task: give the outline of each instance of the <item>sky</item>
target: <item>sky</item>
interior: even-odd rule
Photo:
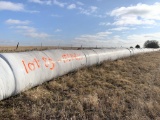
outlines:
[[[135,47],[138,43],[142,48],[145,40],[160,40],[160,0],[0,0],[0,46],[7,45],[15,45],[19,42],[22,46],[40,46],[41,44],[47,46],[78,46],[95,47],[93,46],[102,47],[128,47],[132,46]]]

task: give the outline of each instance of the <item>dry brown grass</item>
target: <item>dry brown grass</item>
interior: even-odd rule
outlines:
[[[11,52],[23,52],[30,51],[34,51],[38,50],[39,51],[43,50],[58,49],[70,50],[70,49],[74,50],[81,49],[80,47],[73,47],[59,46],[41,46],[43,47],[39,46],[19,46],[17,50],[16,47],[17,46],[0,46],[0,53],[8,52],[6,53]],[[87,48],[86,46],[85,49],[94,49],[90,47]],[[82,49],[84,49],[83,47]]]
[[[126,120],[140,120],[160,119],[160,56],[160,52],[155,52],[153,53],[148,53],[134,56],[114,61],[107,61],[102,64],[82,69],[55,79],[52,81],[45,83],[40,86],[36,87],[21,94],[2,101],[0,101],[0,119],[62,119],[66,119],[77,120],[75,119],[102,120],[119,119]]]

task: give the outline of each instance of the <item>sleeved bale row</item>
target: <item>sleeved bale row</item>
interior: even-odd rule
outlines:
[[[123,57],[127,57],[136,54],[140,53],[156,51],[160,49],[93,49],[91,50],[56,50],[34,51],[30,52],[10,53],[1,53],[0,56],[0,100],[4,99],[17,94],[28,89],[41,84],[52,79],[63,75],[81,68],[85,66],[90,66],[95,64],[99,64],[104,61],[107,60],[115,60]]]

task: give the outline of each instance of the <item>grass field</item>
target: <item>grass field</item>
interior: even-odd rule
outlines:
[[[61,49],[68,50],[72,49],[73,50],[82,49],[84,48],[78,47],[72,47],[58,46],[41,46],[43,47],[39,46],[19,46],[16,50],[16,46],[0,46],[0,53],[7,52],[23,52],[36,50],[41,51],[39,50],[44,50],[57,49]],[[92,49],[95,47],[85,47],[85,49]]]
[[[45,83],[40,86],[31,89],[18,95],[2,101],[0,101],[0,119],[62,119],[62,120],[66,119],[77,120],[84,119],[93,120],[115,120],[119,119],[126,120],[140,120],[160,119],[160,52],[153,52],[133,56],[114,61],[107,61],[99,65],[84,68],[75,72],[71,73],[55,79],[52,81]]]
[[[0,52],[23,52],[27,51],[40,50],[56,49],[60,48],[59,49],[61,48],[64,49],[66,48],[67,50],[67,47],[63,47],[51,46],[41,46],[43,47],[39,46],[19,46],[16,50],[16,46],[0,46]]]

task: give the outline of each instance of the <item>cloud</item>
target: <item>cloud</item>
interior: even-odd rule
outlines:
[[[8,24],[9,25],[13,25],[9,27],[15,30],[15,31],[29,37],[34,38],[41,38],[39,39],[49,38],[51,35],[48,34],[43,32],[38,32],[36,28],[28,26],[31,22],[27,20],[21,21],[22,20],[9,19],[4,22]]]
[[[60,7],[64,7],[67,3],[60,2],[56,0],[53,0],[53,4],[58,5]]]
[[[143,46],[145,42],[145,41],[150,40],[156,40],[160,42],[160,32],[155,32],[157,33],[153,33],[139,34],[135,34],[127,36],[126,41],[125,39],[126,43],[126,46],[130,47],[128,46],[134,46],[138,44],[142,47],[143,47]]]
[[[99,7],[94,6],[90,6],[90,9],[92,13],[96,12],[98,8]]]
[[[50,16],[58,18],[63,16],[57,14],[53,14]]]
[[[138,44],[142,47],[145,42],[145,41],[150,40],[158,40],[160,43],[160,32],[150,33],[142,34],[138,34],[124,35],[126,36],[122,35],[116,35],[115,33],[104,31],[106,32],[100,32],[93,34],[85,34],[75,38],[73,42],[74,43],[76,44],[74,45],[81,46],[79,45],[88,46],[93,46],[91,47],[98,45],[96,46],[113,47],[128,47],[133,46],[133,47]],[[117,26],[117,29],[115,28],[116,29],[114,30],[120,30],[120,27],[118,28]],[[122,29],[131,29],[126,27],[127,28],[121,28]]]
[[[98,7],[94,6],[91,6],[87,9],[85,9],[81,7],[77,8],[79,9],[81,14],[90,15],[91,15],[97,12]]]
[[[42,39],[47,38],[51,35],[49,35],[45,33],[41,33],[33,32],[31,33],[25,33],[26,36],[34,38],[41,38]]]
[[[37,13],[40,11],[30,10],[26,10],[23,4],[21,3],[15,3],[7,1],[0,1],[0,11],[4,10],[13,11],[25,12],[32,13]]]
[[[39,4],[44,5],[54,5],[52,4],[59,6],[59,7],[63,7],[68,3],[60,2],[57,0],[27,0],[30,2]]]
[[[139,34],[134,34],[126,36],[126,39],[119,38],[121,39],[118,40],[123,42],[119,44],[124,47],[128,47],[133,46],[133,47],[138,44],[142,47],[143,47],[143,46],[145,42],[145,41],[150,40],[158,40],[160,43],[160,32],[155,32],[157,33],[153,33]],[[110,44],[115,45],[113,43]]]
[[[39,0],[29,0],[29,2],[30,2],[36,3],[43,4],[43,1]]]
[[[109,30],[119,31],[126,30],[130,29],[127,27],[119,27],[110,29]]]
[[[21,33],[26,36],[33,38],[41,38],[42,39],[50,37],[50,35],[46,33],[41,32],[37,32],[36,28],[28,26],[17,26],[15,27],[17,30],[17,32]]]
[[[25,12],[32,13],[40,13],[40,11],[34,10],[25,10]]]
[[[96,42],[94,43],[97,43],[99,41],[104,41],[107,37],[109,35],[113,33],[111,32],[99,32],[94,35],[86,34],[87,35],[82,35],[79,37],[75,38],[75,41],[80,43],[84,43],[88,44]]]
[[[26,20],[24,21],[12,19],[9,19],[5,21],[5,23],[10,24],[22,24],[26,25],[30,23],[30,21]]]
[[[61,32],[63,30],[59,29],[56,29],[55,32]]]
[[[149,29],[155,27],[153,26],[144,26],[141,28],[145,28]]]
[[[84,4],[84,3],[77,1],[76,4],[79,5],[83,6]]]
[[[19,30],[21,33],[21,31],[29,33],[34,32],[37,30],[33,27],[25,26],[15,26],[17,27],[13,27]]]
[[[117,31],[130,30],[135,30],[136,28],[123,27],[115,27],[117,28],[108,29],[110,30]]]
[[[30,2],[41,4],[51,5],[52,3],[52,1],[50,0],[27,0]]]
[[[24,11],[25,9],[24,10],[24,5],[20,3],[15,3],[7,1],[0,1],[0,11],[3,10],[16,11]]]
[[[100,47],[104,46],[102,47],[120,47],[126,42],[124,41],[119,37],[121,36],[116,35],[112,37],[111,38],[112,32],[99,32],[94,35],[81,35],[80,37],[76,38],[75,38],[74,42],[76,46],[80,46],[81,45],[85,46],[89,47],[88,46],[92,47],[96,46]]]
[[[76,5],[75,4],[71,4],[66,8],[69,9],[75,9],[76,7]]]
[[[146,40],[144,41],[149,40],[154,40],[152,39],[156,40],[160,40],[160,32],[158,32],[154,33],[142,34],[138,35],[136,34],[130,35],[126,38],[129,40],[137,40],[135,39],[140,40]]]
[[[102,26],[106,26],[113,25],[109,22],[100,22],[99,25]]]
[[[115,22],[112,24],[115,25],[155,25],[157,20],[160,20],[160,11],[159,6],[160,8],[160,3],[157,2],[152,5],[142,4],[140,3],[134,6],[125,7],[121,7],[113,10],[112,12],[111,10],[110,16],[116,17],[114,18],[116,19]]]

